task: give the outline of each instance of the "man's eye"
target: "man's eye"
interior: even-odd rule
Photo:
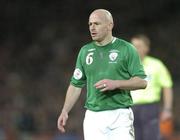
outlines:
[[[97,25],[101,25],[101,23],[94,23]]]

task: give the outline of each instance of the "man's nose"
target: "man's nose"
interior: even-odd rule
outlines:
[[[94,30],[95,29],[95,25],[93,23],[90,27],[91,30]]]

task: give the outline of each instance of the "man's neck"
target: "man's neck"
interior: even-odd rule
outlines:
[[[99,47],[100,46],[104,46],[108,44],[113,41],[114,37],[112,36],[108,37],[109,38],[102,40],[104,41],[98,41],[100,42],[96,41],[96,43]]]

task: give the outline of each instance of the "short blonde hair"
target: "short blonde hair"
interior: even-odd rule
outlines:
[[[146,35],[142,34],[139,34],[135,35],[131,38],[134,39],[139,39],[143,41],[149,48],[151,44],[151,41],[150,40]]]
[[[107,20],[113,24],[113,19],[112,15],[108,10],[104,9],[98,9],[94,10],[91,14],[96,12],[100,12],[103,13],[106,19]]]

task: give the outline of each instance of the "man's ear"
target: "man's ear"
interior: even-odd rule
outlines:
[[[109,23],[108,28],[110,31],[113,29],[114,25],[113,23]]]

